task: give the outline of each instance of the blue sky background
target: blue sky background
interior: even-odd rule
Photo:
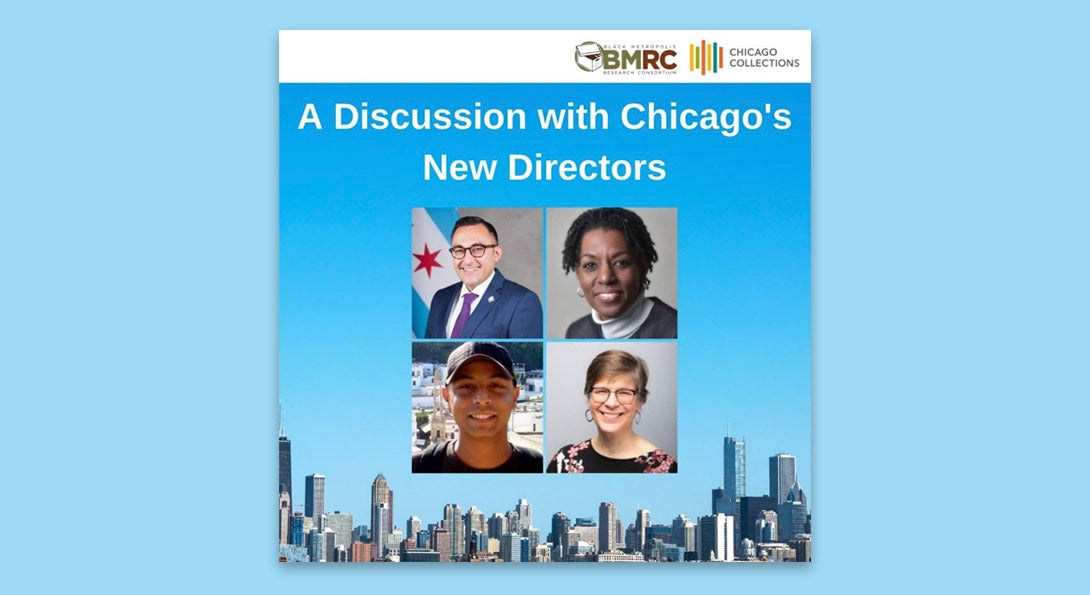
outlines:
[[[925,590],[1053,591],[1080,580],[1074,565],[1037,546],[1011,501],[1062,500],[1079,491],[1086,413],[1088,343],[1085,148],[1088,126],[1082,77],[1085,9],[1050,1],[984,9],[926,1],[903,5],[822,5],[809,2],[632,4],[630,10],[574,2],[519,8],[508,2],[374,6],[347,2],[267,3],[259,11],[199,1],[154,7],[121,1],[72,6],[16,4],[4,7],[4,73],[0,237],[0,394],[5,398],[2,502],[17,537],[0,542],[13,585],[45,592],[81,592],[103,584],[122,592],[217,592],[480,585],[480,568],[431,569],[280,567],[270,561],[275,534],[268,487],[276,476],[269,438],[276,426],[277,320],[277,140],[276,29],[288,27],[667,27],[810,28],[814,31],[813,142],[813,490],[820,545],[811,566],[768,568],[491,568],[504,584],[527,578],[538,591],[577,580],[586,589],[706,587],[801,589],[817,592],[918,592]],[[969,528],[952,542],[944,522]]]
[[[651,509],[653,522],[668,523],[680,513],[691,519],[710,512],[710,491],[722,484],[722,441],[728,425],[748,440],[748,494],[768,494],[768,457],[782,451],[798,456],[799,482],[810,493],[809,312],[809,85],[597,85],[285,85],[281,87],[280,388],[288,435],[293,441],[294,503],[303,504],[302,476],[316,471],[327,476],[327,507],[368,517],[370,483],[381,471],[395,491],[395,524],[402,527],[410,514],[435,523],[447,501],[503,514],[524,496],[535,506],[535,527],[546,528],[553,512],[596,517],[599,502],[613,500],[627,526],[639,506]],[[678,211],[679,293],[678,475],[670,478],[412,477],[408,470],[409,285],[411,268],[409,211],[411,207],[466,205],[507,207],[612,205],[677,207]],[[502,106],[523,108],[530,120],[525,131],[427,132],[335,130],[327,117],[323,130],[297,128],[305,104],[314,103],[325,116],[337,102],[360,104],[378,107]],[[673,100],[679,107],[759,109],[767,103],[791,111],[792,128],[779,132],[771,124],[727,138],[715,131],[630,131],[621,126],[620,111],[627,102],[668,106]],[[668,175],[663,181],[506,181],[507,162],[510,152],[564,159],[662,159]],[[534,122],[536,111],[593,102],[610,113],[610,130],[542,132]],[[423,181],[423,154],[501,161],[496,181]],[[582,395],[549,392],[545,398],[583,400]]]

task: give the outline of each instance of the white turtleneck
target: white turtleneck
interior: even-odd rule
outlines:
[[[654,305],[652,301],[644,297],[642,292],[636,302],[627,310],[618,317],[608,320],[602,320],[595,310],[591,310],[592,321],[600,325],[603,337],[609,339],[621,339],[631,337],[648,318]]]

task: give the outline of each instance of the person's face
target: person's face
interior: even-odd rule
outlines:
[[[611,391],[603,402],[597,402],[593,396],[588,395],[588,406],[599,432],[603,434],[614,434],[631,432],[634,418],[642,406],[638,391],[638,387],[635,379],[628,375],[620,375],[607,378],[600,378],[593,385],[594,389]],[[627,390],[635,393],[630,402],[626,403],[621,402],[624,398],[617,395],[618,390]]]
[[[584,234],[581,243],[579,264],[576,270],[577,278],[586,300],[602,319],[612,319],[626,311],[640,295],[644,274],[643,266],[631,257],[623,233],[615,230],[593,229]]]
[[[483,255],[475,258],[468,250],[474,245],[491,246],[498,243],[484,225],[480,224],[459,227],[452,235],[452,248],[459,247],[466,249],[465,255],[460,259],[454,259],[454,265],[456,273],[469,290],[473,290],[481,283],[491,275],[502,255],[502,247],[497,245],[486,249]]]
[[[461,436],[474,439],[488,439],[502,436],[506,443],[507,423],[517,401],[519,390],[501,367],[488,359],[480,359],[464,364],[447,386],[442,389],[442,394],[452,412]]]

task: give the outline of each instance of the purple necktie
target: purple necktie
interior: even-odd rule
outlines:
[[[460,338],[462,332],[471,312],[471,305],[478,296],[473,293],[468,293],[463,296],[463,306],[455,322],[450,338]]]

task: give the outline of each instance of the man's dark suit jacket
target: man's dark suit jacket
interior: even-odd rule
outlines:
[[[507,281],[497,268],[486,294],[477,298],[478,304],[464,326],[461,338],[542,338],[542,307],[538,296],[527,288],[508,280]],[[462,285],[461,281],[436,292],[431,303],[424,338],[446,338],[446,324],[453,309],[462,305],[458,303]]]

